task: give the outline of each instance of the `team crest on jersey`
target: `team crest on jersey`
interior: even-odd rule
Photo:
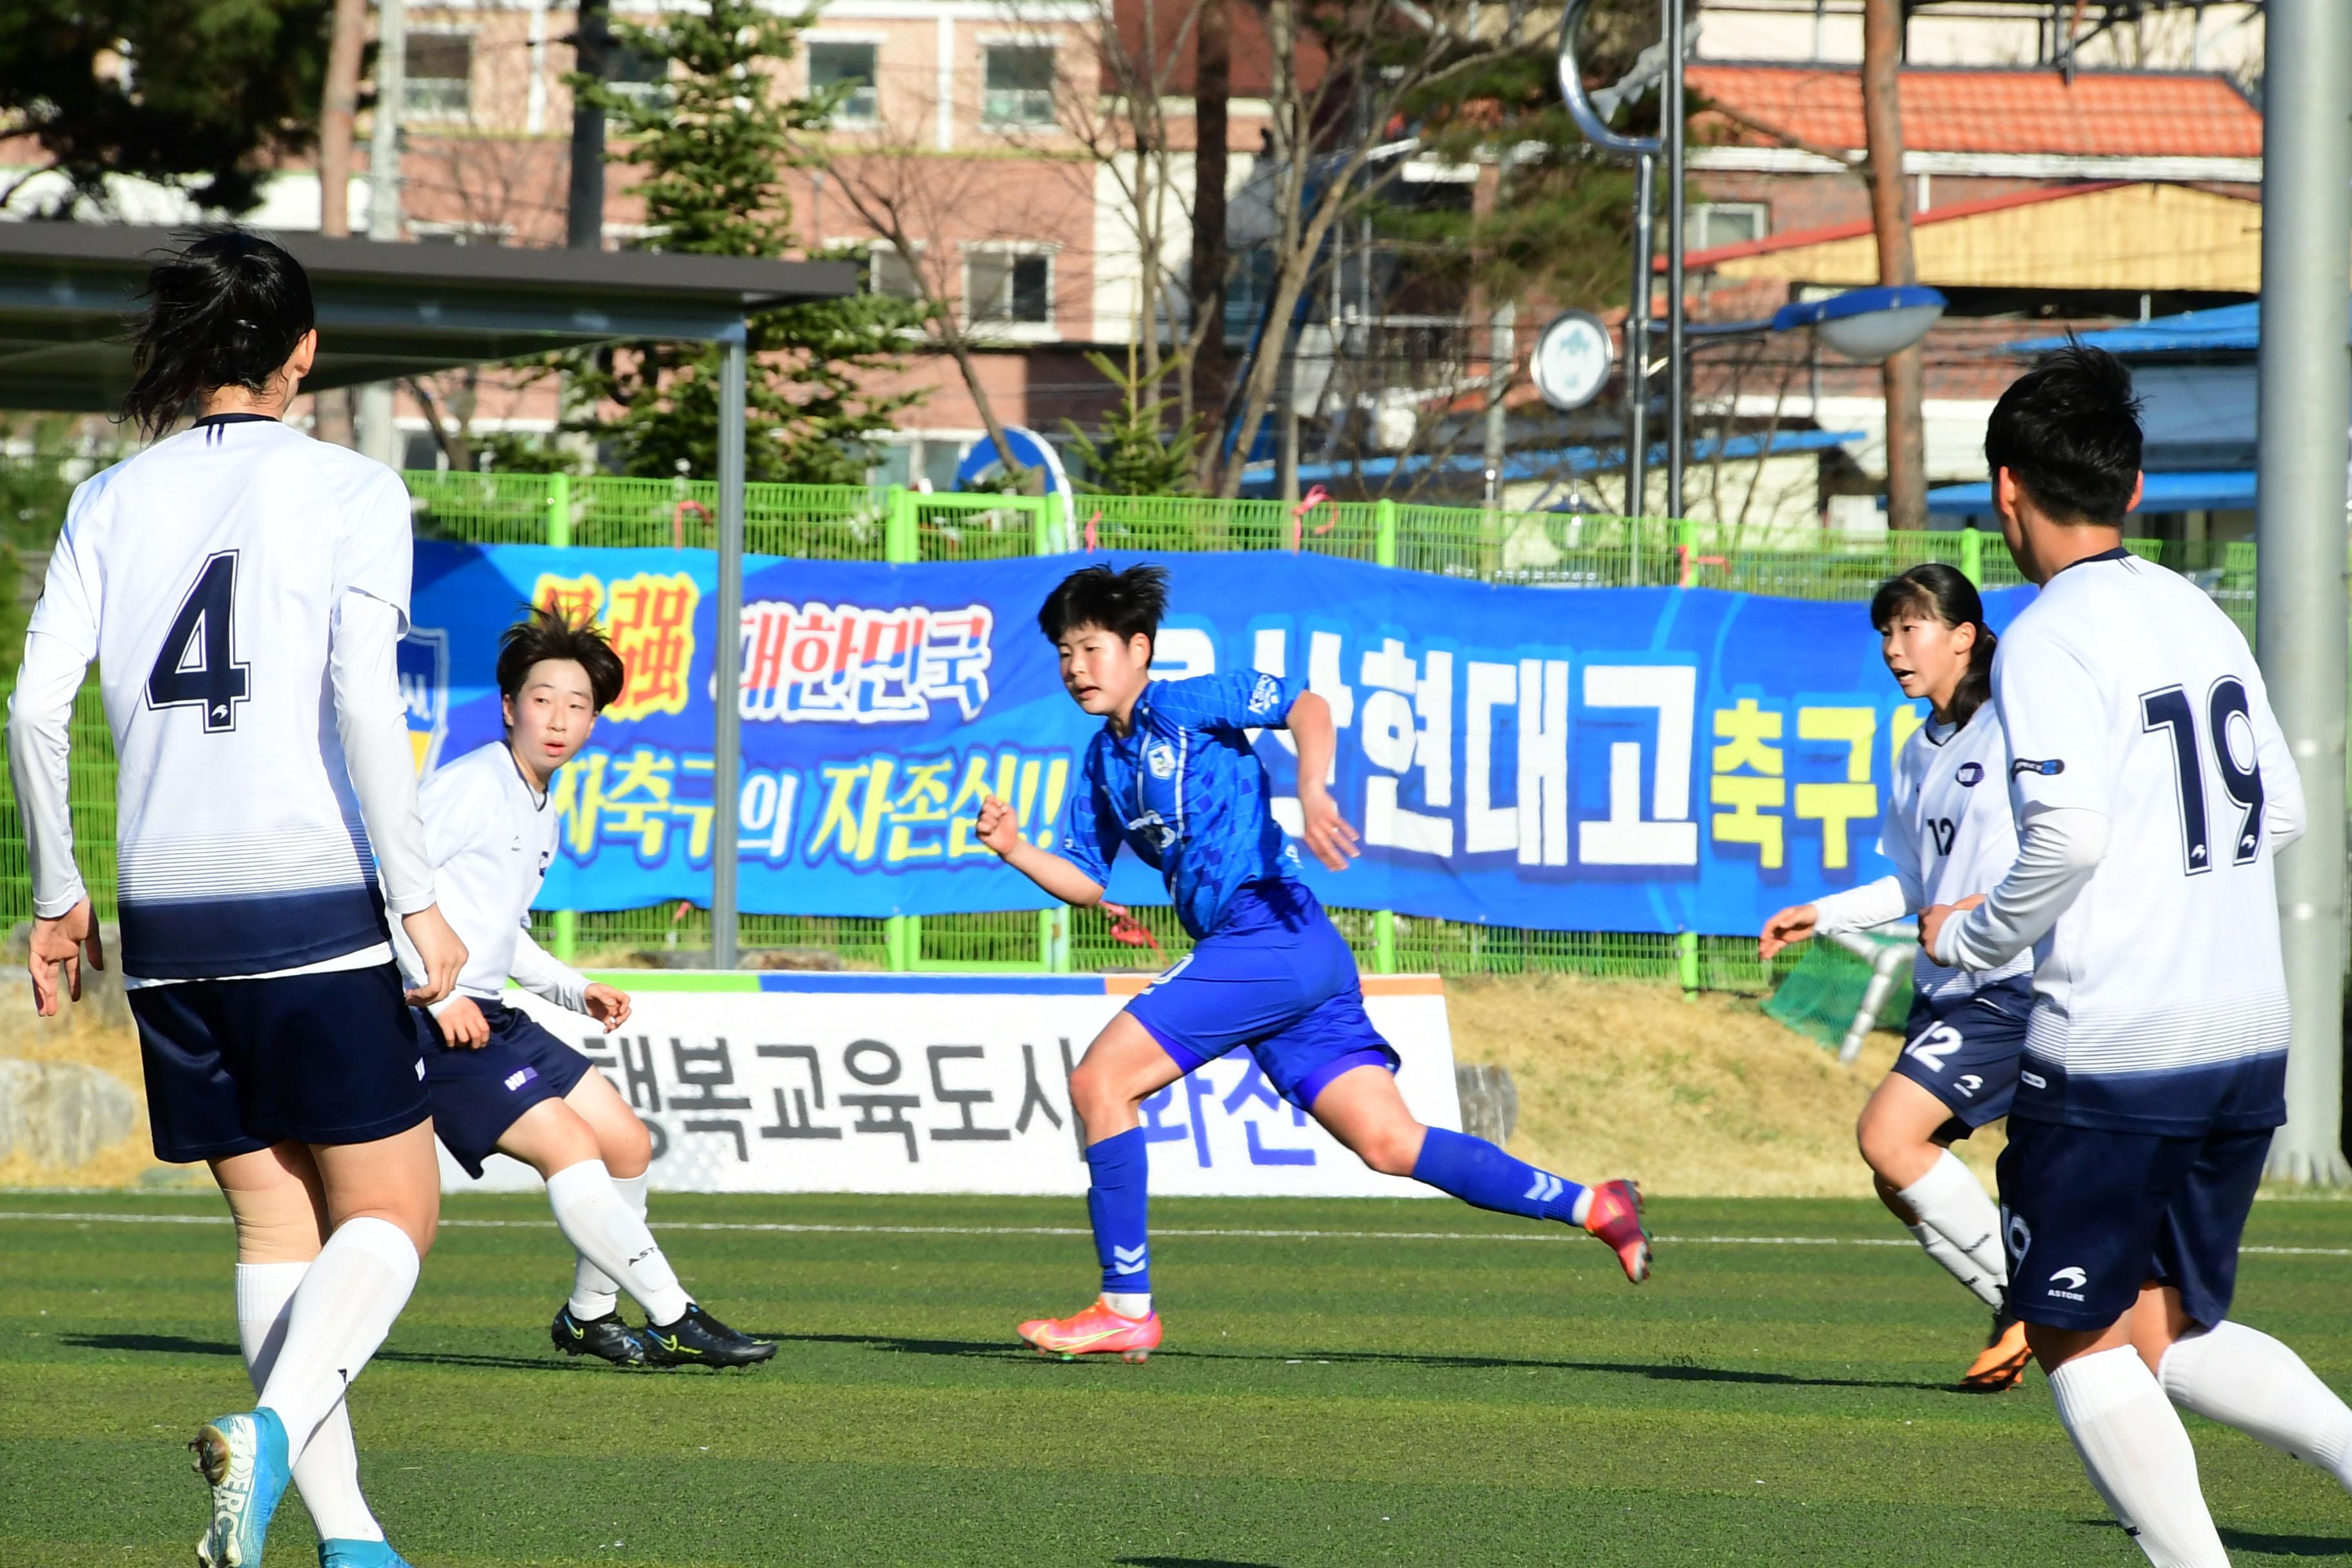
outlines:
[[[1171,778],[1176,771],[1176,759],[1174,750],[1164,742],[1154,743],[1147,749],[1145,757],[1146,764],[1153,777],[1163,780]]]
[[[2031,773],[2044,776],[2057,776],[2064,772],[2065,763],[2061,759],[2037,760],[2021,758],[2011,761],[2011,774],[2014,777]]]
[[[448,731],[449,635],[444,629],[414,627],[396,647],[396,668],[415,762],[420,777],[435,770]]]
[[[1972,787],[1980,782],[1983,776],[1983,769],[1979,763],[1972,761],[1962,763],[1956,771],[1955,775],[1957,783],[1965,787]]]

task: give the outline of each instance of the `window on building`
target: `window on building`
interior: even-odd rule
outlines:
[[[470,115],[470,91],[475,40],[471,32],[412,31],[407,34],[403,100],[406,114],[422,119],[463,119]]]
[[[1049,46],[990,45],[984,51],[983,121],[994,124],[1019,125],[1052,123],[1054,117],[1055,50]]]
[[[875,44],[850,42],[813,42],[807,45],[811,94],[835,89],[841,91],[833,116],[835,124],[871,124],[877,120],[878,111],[876,86],[877,47]]]
[[[1695,205],[1686,211],[1685,250],[1696,251],[1759,240],[1769,236],[1769,208],[1764,203],[1709,203]]]
[[[638,51],[615,43],[608,47],[606,79],[619,93],[640,103],[659,104],[668,100],[669,61],[665,58]]]
[[[990,251],[973,254],[966,259],[966,296],[968,319],[974,324],[1050,324],[1052,320],[1051,258],[1047,256]]]
[[[924,294],[919,280],[897,247],[887,242],[877,241],[868,247],[862,270],[865,293],[919,301]]]

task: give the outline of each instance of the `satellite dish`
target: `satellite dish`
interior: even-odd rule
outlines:
[[[1615,363],[1614,342],[1609,330],[1595,315],[1580,310],[1567,310],[1553,318],[1538,333],[1530,360],[1530,374],[1537,390],[1549,406],[1563,411],[1576,409],[1593,400],[1606,384]]]

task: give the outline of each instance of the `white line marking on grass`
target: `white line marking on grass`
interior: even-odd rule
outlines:
[[[1087,1227],[911,1226],[768,1222],[662,1222],[658,1229],[683,1232],[987,1237],[1088,1237]],[[1578,1239],[1570,1230],[1522,1233],[1196,1227],[1154,1227],[1156,1236],[1208,1238],[1395,1240],[1463,1242],[1557,1243]],[[1916,1243],[1896,1238],[1709,1235],[1654,1237],[1659,1245],[1701,1246],[1910,1247]],[[52,1211],[0,1211],[0,1220],[136,1225],[229,1225],[226,1215],[173,1215]],[[550,1229],[553,1220],[444,1219],[443,1229]],[[2242,1254],[2352,1258],[2352,1247],[2242,1246]]]

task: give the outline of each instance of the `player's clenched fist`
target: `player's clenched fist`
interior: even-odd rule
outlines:
[[[981,842],[1000,857],[1010,856],[1022,843],[1016,815],[1006,802],[992,794],[985,797],[977,819],[976,831]]]

